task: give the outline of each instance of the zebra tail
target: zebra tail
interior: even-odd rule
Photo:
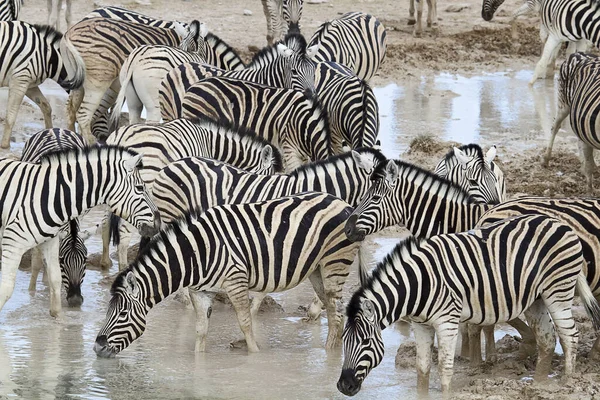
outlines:
[[[600,307],[590,288],[585,276],[580,272],[577,278],[577,283],[576,285],[577,291],[583,303],[585,308],[588,315],[592,320],[593,325],[596,331],[600,331]]]
[[[68,74],[68,79],[58,83],[66,90],[74,90],[82,87],[86,76],[86,70],[85,63],[79,52],[67,37],[63,37],[60,43],[60,51],[63,62]]]
[[[132,84],[132,80],[133,68],[131,68],[131,64],[126,62],[123,66],[121,70],[121,75],[120,79],[121,87],[118,94],[114,105],[111,112],[108,126],[108,130],[109,134],[113,132],[118,129],[122,108],[125,102],[126,91],[129,84]]]
[[[368,252],[365,250],[363,250],[363,246],[365,246],[364,241],[360,245],[358,250],[359,272],[359,280],[360,284],[364,287],[368,281],[370,274],[370,260],[368,256]]]
[[[113,213],[110,213],[109,222],[109,237],[108,239],[110,243],[112,237],[112,243],[114,246],[118,246],[120,242],[120,233],[119,229],[120,223],[120,217],[119,217]]]

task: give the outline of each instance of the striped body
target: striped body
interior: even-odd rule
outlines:
[[[182,25],[185,27],[186,25],[182,23],[171,21],[158,20],[148,16],[124,8],[112,6],[108,6],[106,7],[98,8],[85,16],[82,21],[95,18],[106,18],[115,20],[119,20],[137,23],[153,27],[169,29],[175,29],[177,25]]]
[[[61,228],[59,235],[59,248],[58,252],[63,286],[67,293],[67,300],[70,306],[80,306],[83,302],[81,287],[85,275],[87,256],[87,249],[80,231],[79,221],[75,218],[71,220]],[[20,161],[36,163],[46,154],[58,151],[63,151],[73,149],[82,149],[87,145],[82,137],[74,132],[56,128],[48,130],[41,131],[31,136],[25,143]],[[35,291],[36,281],[41,264],[35,265],[32,261],[32,275],[29,289]]]
[[[2,0],[0,3],[0,21],[15,21],[19,20],[19,17],[22,4],[22,0]]]
[[[343,234],[343,223],[352,210],[345,202],[327,194],[311,192],[263,202],[213,207],[195,219],[190,219],[172,225],[154,238],[140,257],[116,278],[106,320],[97,337],[95,349],[99,356],[114,356],[144,332],[146,313],[158,302],[183,287],[207,291],[224,288],[235,309],[250,351],[258,351],[252,332],[248,291],[267,293],[288,290],[296,286],[309,277],[327,305],[329,322],[328,347],[336,345],[342,318],[336,311],[336,304],[341,300],[341,291],[358,246],[349,242]]]
[[[44,116],[44,121],[47,128],[52,127],[51,107],[37,86],[47,79],[51,79],[62,85],[67,77],[67,72],[63,65],[63,60],[59,50],[62,34],[49,26],[31,25],[24,22],[14,21],[16,22],[0,22],[0,87],[9,87],[9,92],[2,144],[3,149],[9,147],[11,134],[20,106],[25,95],[38,104]]]
[[[480,146],[473,144],[460,146],[447,153],[443,159],[437,165],[434,172],[437,175],[447,179],[464,189],[473,198],[477,201],[492,204],[497,204],[507,200],[504,175],[496,163],[492,162],[496,154],[496,150],[495,146],[489,149],[485,156]]]
[[[162,81],[159,95],[162,119],[168,121],[182,117],[182,106],[183,98],[189,87],[210,76],[225,76],[275,87],[303,90],[314,90],[314,73],[315,65],[310,56],[316,51],[316,47],[306,49],[306,42],[302,35],[293,34],[287,36],[283,43],[263,48],[260,52],[256,54],[251,62],[245,69],[233,71],[227,71],[203,64],[193,63],[184,63],[171,70]]]
[[[327,158],[331,153],[327,117],[317,99],[309,97],[305,94],[296,90],[269,87],[254,83],[241,81],[224,77],[211,77],[190,87],[183,100],[183,117],[191,120],[203,117],[219,122],[223,121],[234,126],[240,126],[251,130],[280,148],[283,154],[285,169],[289,171],[310,160],[315,161]]]
[[[375,145],[379,128],[379,110],[377,101],[372,90],[366,82],[359,78],[350,70],[342,65],[332,62],[321,62],[317,64],[315,75],[315,91],[327,113],[330,128],[332,147],[335,154],[341,153],[344,141],[353,148],[366,147],[371,147]]]
[[[248,172],[224,163],[204,158],[184,158],[165,167],[157,176],[152,187],[153,198],[160,212],[163,223],[169,223],[177,220],[191,211],[199,212],[221,204],[237,204],[261,201],[313,190],[332,194],[352,205],[356,205],[369,186],[369,178],[374,168],[386,159],[376,150],[363,148],[350,153],[331,157],[326,160],[305,165],[288,174],[262,175]]]
[[[319,45],[318,53],[315,57],[315,61],[332,61],[347,66],[361,79],[368,80],[375,75],[384,59],[387,45],[385,28],[378,19],[370,15],[358,12],[351,12],[321,25],[313,35],[308,46]]]
[[[540,349],[536,378],[547,377],[555,344],[554,334],[545,337],[552,329],[552,324],[546,315],[549,311],[565,354],[565,376],[573,372],[578,334],[571,311],[576,285],[588,310],[597,325],[600,309],[580,276],[583,260],[580,242],[570,227],[554,219],[543,216],[520,216],[467,232],[441,235],[424,240],[410,238],[402,242],[376,267],[371,276],[353,296],[348,307],[348,318],[344,332],[344,365],[338,388],[347,395],[355,395],[370,370],[378,365],[384,355],[381,330],[405,316],[414,322],[418,352],[417,356],[418,388],[421,393],[428,390],[429,372],[434,334],[437,334],[442,391],[447,394],[450,384],[459,322],[485,325],[513,320],[525,312],[530,320],[539,322],[533,325]]]

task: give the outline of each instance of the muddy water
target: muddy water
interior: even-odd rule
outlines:
[[[150,312],[146,333],[114,360],[97,359],[91,347],[105,315],[111,275],[117,272],[114,266],[109,273],[89,269],[83,288],[85,301],[80,310],[69,309],[63,300],[64,315],[56,321],[49,316],[48,288],[39,280],[37,293],[31,296],[27,291],[29,272],[19,271],[14,295],[0,314],[0,398],[50,399],[55,398],[188,398],[227,399],[271,398],[306,399],[344,398],[334,387],[340,372],[341,356],[340,351],[327,354],[324,349],[327,328],[325,318],[314,324],[302,322],[298,306],[310,303],[313,293],[309,285],[304,284],[294,290],[274,296],[284,309],[284,313],[272,312],[259,315],[258,340],[261,350],[260,354],[248,355],[244,350],[231,350],[228,344],[241,336],[233,311],[227,305],[217,304],[212,317],[206,354],[194,354],[194,315],[192,310],[169,298]],[[449,140],[495,144],[516,145],[522,148],[543,143],[554,113],[554,91],[552,82],[540,83],[533,89],[527,89],[529,71],[470,77],[447,75],[408,80],[401,85],[393,84],[375,89],[380,105],[382,147],[387,156],[396,157],[406,149],[411,139],[423,133]],[[397,348],[406,338],[395,326],[383,331],[387,354],[382,364],[370,374],[357,398],[416,398],[416,374],[414,370],[395,370],[393,357]],[[36,105],[23,105],[17,123],[10,153],[19,154],[24,140],[44,125]],[[56,126],[64,125],[65,93],[53,83],[41,86],[53,106]],[[399,234],[382,234],[370,242],[374,260],[381,259],[397,242]],[[84,219],[83,226],[90,229],[101,220],[102,211],[94,211]],[[90,253],[98,253],[102,248],[97,234],[87,242]],[[433,370],[432,388],[433,399],[439,396],[439,383]],[[344,298],[350,296],[350,286],[356,287],[356,274],[353,270]],[[0,90],[0,104],[6,104],[6,91]],[[506,332],[497,331],[497,339]]]

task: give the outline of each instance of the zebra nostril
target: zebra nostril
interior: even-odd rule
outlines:
[[[107,336],[105,335],[101,335],[96,338],[96,344],[101,347],[103,348],[107,346],[108,346]]]

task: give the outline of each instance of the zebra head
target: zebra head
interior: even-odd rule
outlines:
[[[280,56],[287,57],[287,64],[285,68],[285,83],[286,87],[301,91],[308,91],[311,93],[315,93],[315,71],[316,65],[314,58],[318,52],[319,44],[307,48],[307,44],[305,39],[300,33],[289,33],[282,42],[277,45],[278,52]]]
[[[208,29],[206,25],[194,19],[186,29],[186,33],[181,42],[179,48],[185,51],[189,52],[193,52],[199,54],[205,61],[206,57],[206,50],[205,39],[208,34]]]
[[[496,147],[492,146],[488,151],[484,157],[480,147],[476,145],[463,146],[461,147],[477,150],[468,154],[464,149],[453,147],[453,155],[458,162],[457,168],[450,172],[446,178],[462,187],[477,202],[492,204],[497,204],[505,200],[506,193],[505,189],[504,176],[500,169],[493,161],[496,155]]]
[[[360,201],[348,219],[345,226],[345,231],[346,235],[350,241],[362,241],[367,235],[380,230],[387,226],[401,222],[403,211],[400,209],[401,205],[394,201],[394,193],[397,189],[399,179],[399,169],[394,160],[390,160],[386,163],[383,163],[377,166],[371,177],[372,184]]]
[[[358,291],[352,298],[347,309],[347,321],[343,333],[343,342],[344,360],[341,375],[337,384],[338,390],[347,396],[353,396],[360,391],[362,383],[371,370],[381,363],[384,353],[384,346],[381,334],[381,329],[374,303],[365,297],[363,291]]]
[[[483,0],[482,9],[482,14],[481,12],[482,18],[486,21],[491,21],[493,17],[495,12],[498,8],[499,6],[503,4],[504,0]]]
[[[126,220],[137,228],[142,236],[152,236],[157,233],[160,227],[160,218],[159,213],[147,190],[139,170],[141,166],[142,155],[131,151],[121,151],[122,158],[118,160],[113,183],[106,198],[106,202],[112,212],[117,215]]]
[[[98,356],[106,358],[113,357],[126,348],[136,339],[142,335],[145,330],[146,324],[146,318],[149,308],[143,300],[143,293],[142,286],[138,280],[134,272],[129,268],[118,275],[113,284],[111,290],[112,297],[110,301],[104,326],[100,330],[97,336],[94,346],[94,350]]]
[[[67,294],[67,302],[70,307],[80,307],[84,300],[81,291],[81,286],[85,277],[87,257],[87,248],[84,241],[91,235],[86,231],[80,232],[77,219],[73,219],[68,223],[69,230],[61,230],[59,234],[60,243],[59,248],[59,260],[62,276],[62,282]]]
[[[303,0],[283,0],[283,11],[282,9],[283,18],[287,25],[288,29],[288,33],[300,33],[300,29],[299,22],[302,16],[303,6]]]

